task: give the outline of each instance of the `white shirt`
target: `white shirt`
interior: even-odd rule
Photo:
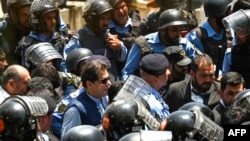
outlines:
[[[0,104],[7,98],[11,95],[5,91],[1,86],[0,89]]]

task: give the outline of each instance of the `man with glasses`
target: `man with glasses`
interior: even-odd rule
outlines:
[[[232,48],[225,53],[225,55],[223,63],[223,70],[222,68],[223,73],[226,73],[230,71],[234,71],[240,73],[243,77],[245,81],[245,86],[248,90],[250,87],[250,73],[249,75],[250,67],[249,63],[250,55],[250,51],[249,47],[250,43],[250,38],[249,34],[250,32],[249,27],[250,21],[249,23],[250,10],[243,10],[241,9],[226,17],[222,20],[223,24],[228,28],[232,28],[235,34],[236,43],[235,44]]]
[[[109,72],[110,66],[104,62],[99,60],[96,60],[89,62],[84,66],[82,71],[81,78],[82,84],[84,88],[79,90],[80,94],[76,97],[67,105],[67,109],[64,113],[62,126],[61,139],[63,139],[63,137],[67,131],[73,127],[80,125],[91,125],[96,126],[100,124],[101,124],[101,120],[104,112],[105,107],[108,105],[107,96],[108,89],[111,85]]]
[[[168,9],[161,13],[158,23],[158,32],[152,33],[145,36],[145,42],[149,45],[153,52],[158,53],[162,53],[164,49],[170,46],[176,45],[180,45],[185,51],[188,57],[192,58],[198,54],[197,52],[197,48],[196,48],[185,38],[181,38],[181,33],[183,29],[187,24],[187,23],[182,14],[179,10],[175,9]],[[129,53],[125,66],[122,71],[123,79],[124,80],[131,74],[135,73],[139,67],[139,63],[141,59],[142,56],[139,45],[135,43],[132,47]]]

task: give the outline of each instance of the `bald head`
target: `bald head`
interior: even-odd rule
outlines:
[[[26,92],[27,88],[27,84],[30,79],[30,75],[28,70],[24,67],[20,65],[15,64],[10,66],[4,71],[2,79],[2,85],[3,89],[5,89],[9,94],[14,95],[22,95]]]

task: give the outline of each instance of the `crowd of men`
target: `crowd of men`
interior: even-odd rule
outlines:
[[[250,43],[250,0],[202,0],[206,20],[199,25],[194,13],[194,9],[190,9],[189,2],[185,0],[148,0],[149,6],[159,6],[159,11],[151,13],[147,16],[142,18],[139,11],[132,5],[132,0],[87,0],[83,6],[83,18],[85,22],[82,28],[72,31],[65,23],[59,12],[61,6],[56,5],[53,0],[7,0],[4,9],[5,15],[0,25],[0,140],[7,141],[129,141],[153,140],[180,141],[186,140],[209,141],[224,141],[224,126],[229,124],[248,125],[250,120],[250,61]],[[66,2],[62,0],[64,7]]]

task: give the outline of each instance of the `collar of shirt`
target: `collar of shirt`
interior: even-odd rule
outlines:
[[[101,100],[101,99],[96,98],[92,96],[88,93],[86,92],[90,99],[92,99],[95,103],[96,101],[97,106]]]
[[[205,28],[208,34],[208,37],[213,37],[214,39],[218,39],[218,40],[223,38],[224,30],[221,30],[220,34],[218,36],[217,34],[213,28],[209,23],[208,20],[204,22],[201,26],[203,28]]]
[[[111,20],[110,25],[109,23],[109,28],[114,28],[118,33],[125,34],[129,32],[132,27],[132,21],[130,17],[129,17],[127,22],[124,28],[122,28],[118,26]]]
[[[159,35],[160,37],[159,32],[153,32],[155,33],[151,33],[145,36],[145,38],[149,44],[150,43],[157,44],[157,43],[162,44],[159,37]]]
[[[48,38],[45,34],[42,33],[38,34],[34,34],[34,32],[30,32],[32,33],[28,36],[32,36],[31,37],[36,39],[40,41],[49,42],[53,41],[52,40],[57,38],[57,34],[60,34],[56,32],[53,32],[52,36],[50,37],[52,38]]]

